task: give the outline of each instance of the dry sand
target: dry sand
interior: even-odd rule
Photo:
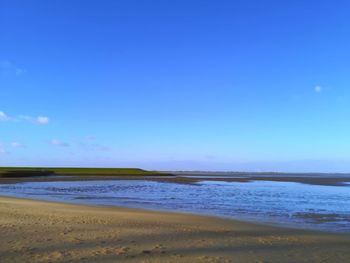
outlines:
[[[229,220],[200,216],[181,214],[167,213],[121,208],[105,208],[9,198],[0,199],[0,263],[13,262],[251,262],[255,263],[282,262],[350,262],[350,235],[321,233],[262,226]]]

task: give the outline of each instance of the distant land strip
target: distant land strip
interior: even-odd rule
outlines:
[[[35,176],[54,176],[52,175],[61,176],[117,176],[168,176],[172,174],[168,173],[163,173],[155,171],[149,171],[137,168],[65,168],[43,167],[0,167],[0,178],[32,177]]]

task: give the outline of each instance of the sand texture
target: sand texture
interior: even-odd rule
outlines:
[[[234,221],[208,217],[119,208],[108,208],[85,206],[8,198],[0,197],[0,263],[13,262],[234,262],[247,262],[260,263],[279,262],[329,262],[333,263],[350,262],[350,235],[321,233],[262,226]]]

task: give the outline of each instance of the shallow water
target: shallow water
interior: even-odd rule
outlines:
[[[0,185],[0,195],[22,197],[45,200],[51,200],[86,204],[116,206],[120,206],[149,209],[187,212],[219,216],[249,221],[308,229],[341,232],[350,232],[350,184],[346,186],[325,186],[311,185],[289,182],[254,181],[249,183],[210,181],[202,181],[193,185],[189,185],[141,180],[124,180],[114,181],[83,181],[61,182],[36,182]]]

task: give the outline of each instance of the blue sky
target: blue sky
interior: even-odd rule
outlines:
[[[151,169],[203,170],[290,171],[350,172],[350,77],[350,21],[348,1],[198,1],[191,0],[165,1],[137,1],[131,0],[109,1],[32,1],[0,0],[0,165],[55,166],[141,167]]]

